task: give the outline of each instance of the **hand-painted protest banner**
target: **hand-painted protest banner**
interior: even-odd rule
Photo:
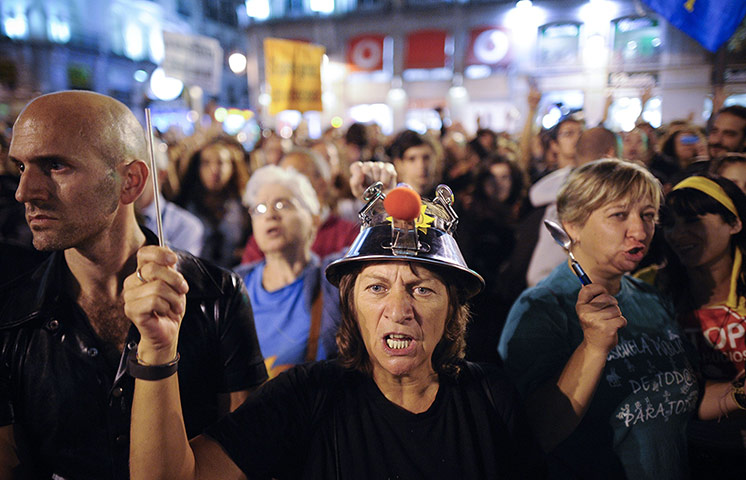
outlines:
[[[325,52],[324,47],[307,43],[289,40],[272,38],[265,38],[264,43],[265,65],[265,76],[270,88],[271,101],[270,108],[270,114],[274,115],[284,110],[297,110],[301,112],[313,110],[322,111],[321,67],[322,59]]]
[[[187,85],[196,85],[201,87],[210,94],[218,94],[221,88],[223,64],[223,51],[218,40],[213,38],[193,35],[187,35],[163,31],[164,48],[164,59],[161,65],[166,75],[180,80]]]

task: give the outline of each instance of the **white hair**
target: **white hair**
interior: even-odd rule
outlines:
[[[308,211],[313,215],[319,215],[320,209],[320,204],[316,193],[307,177],[301,174],[292,168],[284,169],[275,165],[267,165],[256,170],[251,176],[247,184],[243,197],[243,204],[249,208],[253,208],[256,204],[256,197],[259,191],[266,185],[280,185],[291,191],[295,199]]]

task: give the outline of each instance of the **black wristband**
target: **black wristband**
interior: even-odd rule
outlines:
[[[164,379],[171,376],[177,372],[180,356],[177,352],[176,358],[172,361],[166,364],[158,365],[144,365],[139,362],[137,358],[137,349],[133,349],[128,353],[127,366],[127,371],[129,375],[137,379],[148,380],[152,381]]]

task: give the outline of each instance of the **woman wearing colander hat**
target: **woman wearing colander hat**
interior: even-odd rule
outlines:
[[[433,202],[422,202],[410,188],[395,189],[386,198],[376,187],[368,190],[361,218],[364,227],[347,255],[327,268],[327,279],[339,286],[343,318],[338,335],[339,359],[294,367],[262,386],[235,412],[187,444],[178,403],[178,378],[164,367],[174,360],[179,310],[170,306],[179,300],[164,293],[165,305],[141,303],[136,277],[126,281],[131,294],[125,310],[143,335],[133,371],[142,373],[136,381],[131,440],[131,478],[321,478],[325,479],[392,478],[535,478],[543,475],[543,465],[522,418],[514,392],[498,368],[464,363],[464,327],[469,314],[465,302],[482,288],[482,278],[466,266],[452,234],[457,220],[451,206],[452,196],[446,186]],[[140,252],[140,260],[158,263],[162,251],[156,248]],[[164,272],[160,279],[178,286],[172,272]]]

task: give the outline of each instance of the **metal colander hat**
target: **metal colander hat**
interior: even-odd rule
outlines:
[[[458,222],[458,217],[452,207],[454,198],[451,189],[445,185],[439,185],[436,190],[436,196],[433,201],[423,200],[409,187],[402,184],[388,194],[388,200],[382,189],[382,185],[379,181],[364,192],[365,207],[360,211],[361,231],[344,257],[331,263],[326,270],[327,279],[335,286],[339,286],[340,279],[351,267],[362,262],[391,261],[411,261],[435,266],[448,270],[449,278],[459,283],[467,298],[474,297],[484,286],[484,279],[468,267],[453,236]]]

